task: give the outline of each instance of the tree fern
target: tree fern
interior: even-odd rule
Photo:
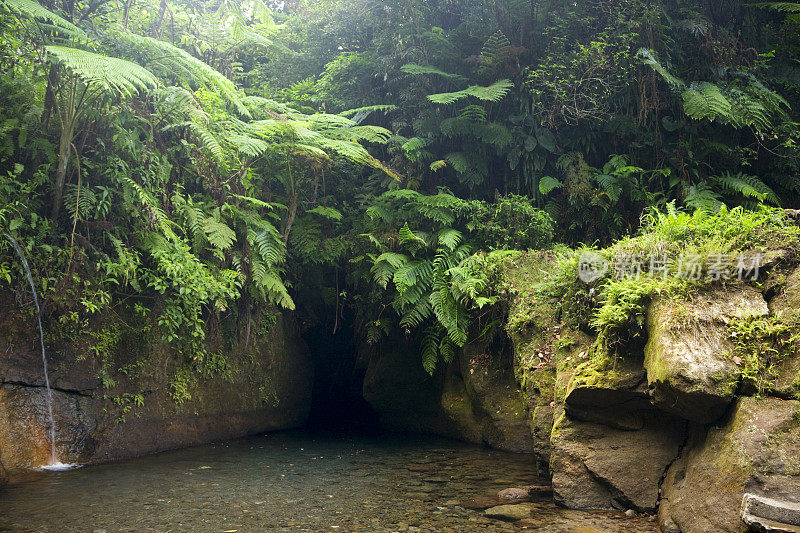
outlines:
[[[146,69],[136,64],[126,60],[105,56],[74,48],[52,45],[46,47],[47,52],[63,64],[67,69],[86,83],[128,96],[145,92],[158,86],[158,79]]]
[[[712,121],[729,116],[732,107],[731,103],[725,96],[717,85],[706,82],[693,83],[682,95],[684,108],[684,112],[689,116],[697,120],[701,120],[706,119]]]
[[[119,32],[115,37],[133,46],[148,57],[150,62],[160,65],[172,74],[182,75],[193,82],[202,84],[217,91],[229,101],[240,115],[250,118],[250,112],[241,100],[237,89],[233,82],[206,63],[196,58],[184,50],[164,41],[150,37],[138,35],[128,32]]]
[[[0,4],[8,11],[21,18],[32,20],[44,20],[48,21],[60,31],[79,39],[86,39],[86,35],[84,31],[62,17],[45,8],[40,4],[33,0],[0,0]]]
[[[483,101],[497,102],[501,100],[510,90],[514,85],[510,80],[504,79],[496,82],[489,86],[480,86],[474,85],[460,91],[447,93],[432,94],[427,97],[431,102],[442,104],[451,104],[460,100],[471,96]]]

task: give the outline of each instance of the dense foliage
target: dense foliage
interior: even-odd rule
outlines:
[[[427,371],[483,330],[479,317],[497,301],[491,286],[495,261],[509,250],[547,248],[555,242],[607,244],[635,232],[649,208],[710,212],[738,206],[759,212],[759,204],[793,207],[800,195],[798,135],[800,3],[750,4],[726,0],[599,0],[591,3],[544,0],[290,0],[109,1],[0,0],[0,231],[19,241],[34,264],[46,310],[65,327],[78,327],[87,317],[124,306],[155,315],[164,341],[173,345],[187,372],[217,365],[203,343],[208,326],[231,317],[248,336],[262,307],[297,309],[309,320],[336,329],[345,321],[355,324],[359,336],[373,343],[397,328],[418,337]],[[0,241],[0,280],[21,293],[25,287],[9,243]]]

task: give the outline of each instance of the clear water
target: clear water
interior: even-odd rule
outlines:
[[[519,531],[521,527],[543,531],[655,531],[654,524],[645,518],[628,520],[619,513],[583,513],[558,509],[548,501],[538,503],[530,522],[518,524],[489,519],[479,510],[467,508],[474,498],[485,498],[504,488],[537,483],[535,463],[530,456],[509,454],[441,439],[388,434],[371,436],[313,435],[298,432],[272,434],[115,463],[58,472],[32,472],[0,493],[0,531],[162,531],[248,532],[252,531],[377,532],[406,531]]]

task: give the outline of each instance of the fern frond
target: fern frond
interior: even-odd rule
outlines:
[[[228,249],[232,246],[236,239],[235,232],[226,224],[213,217],[206,217],[202,223],[203,229],[209,242],[218,249],[223,251]]]
[[[406,64],[401,67],[401,70],[405,73],[413,75],[437,75],[445,78],[457,80],[461,80],[465,79],[463,76],[445,72],[433,66],[426,66],[415,64]]]
[[[429,328],[423,338],[420,346],[421,350],[420,353],[423,367],[428,374],[433,375],[439,359],[439,353],[438,349],[441,336],[437,329],[438,328]]]
[[[800,3],[792,2],[763,2],[761,3],[751,4],[755,7],[765,8],[780,12],[787,13],[800,13]]]
[[[101,55],[79,49],[53,45],[46,46],[47,52],[59,61],[71,72],[87,84],[100,86],[105,90],[116,92],[126,96],[131,96],[140,92],[145,92],[158,86],[158,79],[145,68],[126,60]]]
[[[33,0],[0,0],[0,4],[8,11],[19,17],[35,20],[37,19],[49,21],[52,25],[61,30],[65,33],[79,39],[86,39],[87,37],[84,31],[67,20],[47,9],[37,2]]]
[[[238,114],[250,118],[250,112],[241,100],[236,87],[233,82],[206,63],[196,58],[184,50],[164,41],[145,36],[137,35],[130,32],[118,32],[116,37],[150,56],[152,62],[161,63],[167,69],[175,74],[183,73],[191,79],[217,91],[232,103]]]
[[[480,86],[474,85],[460,91],[447,93],[432,94],[427,97],[431,102],[447,105],[471,96],[483,101],[497,102],[503,98],[510,90],[514,85],[510,80],[504,79],[496,82],[489,86]]]
[[[343,216],[341,212],[335,208],[324,206],[318,206],[308,211],[308,213],[314,214],[331,220],[338,221],[342,220]]]
[[[736,173],[726,172],[725,174],[710,177],[709,180],[716,184],[724,191],[730,194],[737,194],[746,199],[752,199],[778,206],[780,205],[780,200],[773,190],[757,177],[741,173]]]
[[[670,73],[657,59],[653,50],[642,48],[636,54],[642,63],[651,67],[656,72],[670,85],[677,88],[683,87],[685,86],[685,82]]]
[[[694,83],[682,95],[684,108],[684,112],[693,119],[700,120],[706,119],[712,121],[719,119],[721,117],[728,117],[732,107],[731,103],[725,96],[717,85],[706,82]]]

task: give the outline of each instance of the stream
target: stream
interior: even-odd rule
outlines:
[[[159,531],[232,532],[269,531],[357,532],[430,531],[515,531],[592,532],[655,531],[655,524],[647,517],[628,519],[621,513],[578,512],[557,508],[549,500],[536,503],[531,517],[520,524],[486,518],[479,508],[501,489],[537,483],[536,465],[531,456],[511,454],[438,438],[390,434],[359,435],[295,432],[275,433],[104,465],[90,466],[63,472],[35,472],[13,482],[0,496],[0,531],[67,531],[86,532]]]

